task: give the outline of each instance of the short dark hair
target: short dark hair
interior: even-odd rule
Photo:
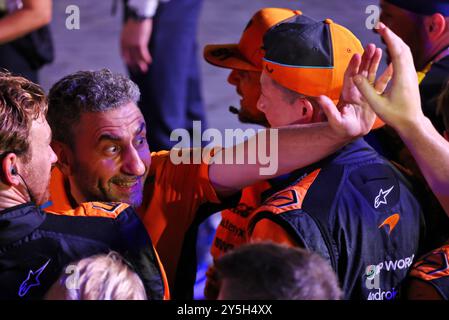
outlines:
[[[79,121],[82,113],[89,112],[103,112],[115,109],[131,102],[137,103],[140,96],[140,92],[136,84],[124,75],[114,73],[107,69],[103,69],[96,71],[80,71],[66,76],[53,85],[49,92],[48,121],[53,133],[53,139],[69,144],[73,144],[73,134],[72,129]]]
[[[47,101],[46,96],[42,88],[38,85],[22,77],[13,75],[7,72],[0,72],[0,155],[10,152],[14,152],[19,156],[23,156],[27,162],[30,145],[29,134],[33,120],[36,120],[41,117],[45,117],[47,110]]]
[[[446,131],[449,132],[449,80],[441,93],[438,100],[438,115],[440,115],[443,119]]]
[[[270,242],[261,242],[244,245],[220,257],[215,264],[218,276],[221,281],[226,279],[231,285],[227,294],[226,298],[240,300],[254,299],[259,300],[337,300],[341,298],[342,293],[339,287],[337,277],[329,264],[322,258],[316,254],[299,248],[288,247]]]

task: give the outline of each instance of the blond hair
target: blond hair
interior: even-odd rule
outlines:
[[[60,280],[65,292],[65,300],[146,300],[147,298],[144,286],[140,278],[128,265],[124,259],[116,252],[111,252],[108,254],[97,255],[83,259],[70,265],[74,267],[76,284],[75,288],[68,288],[67,281],[68,278],[65,274]]]
[[[7,72],[0,72],[0,155],[9,152],[13,152],[20,156],[27,156],[30,147],[29,134],[32,123],[32,121],[45,116],[47,111],[47,99],[43,90],[40,86],[22,77],[13,75]]]

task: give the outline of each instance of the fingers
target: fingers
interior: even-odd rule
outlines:
[[[143,73],[148,72],[148,67],[152,60],[151,56],[147,48],[142,46],[130,46],[122,49],[122,55],[125,62],[128,67],[133,70],[137,70]]]
[[[393,66],[391,63],[384,72],[378,79],[375,83],[374,86],[375,90],[380,94],[382,94],[385,90],[387,86],[393,75]]]
[[[373,44],[369,44],[365,49],[361,59],[361,64],[358,73],[366,77],[368,77],[368,73],[370,68],[371,62],[375,53],[376,49],[375,45]]]
[[[378,93],[368,81],[365,77],[358,75],[354,77],[354,82],[358,89],[372,109],[377,113],[381,112],[382,104],[384,98],[378,94]]]
[[[379,23],[378,28],[378,32],[382,37],[387,45],[388,49],[396,75],[402,75],[402,71],[408,69],[410,65],[413,65],[413,58],[410,49],[401,39],[382,23]]]
[[[368,72],[368,80],[370,83],[374,83],[375,82],[378,69],[382,56],[382,51],[380,48],[376,48],[374,51],[373,57],[372,57]]]
[[[358,54],[354,54],[351,59],[345,72],[344,77],[345,81],[350,79],[357,74],[358,74],[360,65],[361,63],[361,56]]]

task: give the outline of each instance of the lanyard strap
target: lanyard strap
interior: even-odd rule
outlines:
[[[417,72],[419,84],[423,81],[426,76],[426,75],[430,70],[433,64],[433,63],[437,62],[445,57],[449,55],[449,47],[447,47],[441,50],[436,54],[434,56],[431,60],[422,70]]]

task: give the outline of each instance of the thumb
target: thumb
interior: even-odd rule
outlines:
[[[358,75],[353,78],[353,79],[356,86],[367,102],[372,109],[377,113],[381,109],[383,97],[379,95],[373,87],[368,81],[365,77]]]
[[[317,98],[317,101],[325,114],[329,122],[333,123],[337,122],[341,122],[341,114],[332,100],[326,96],[322,95]]]

